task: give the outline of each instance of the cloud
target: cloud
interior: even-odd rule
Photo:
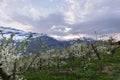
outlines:
[[[33,7],[29,4],[28,6],[27,3],[29,0],[23,1],[25,0],[10,0],[12,1],[6,0],[1,0],[0,3],[1,7],[0,5],[0,26],[6,26],[7,27],[8,26],[19,29],[26,31],[32,31],[33,30],[33,26],[30,26],[32,25],[28,22],[30,24],[24,24],[24,20],[27,20],[22,18],[19,16],[24,16],[30,18],[28,19],[34,20],[39,19],[39,17],[40,15],[38,10]],[[21,18],[22,22],[20,22],[13,18],[13,16],[19,15],[18,14],[20,15],[17,17]],[[11,4],[13,5],[10,5]]]
[[[79,33],[77,32],[81,33],[90,34],[94,34],[94,31],[96,31],[100,34],[111,33],[120,32],[119,29],[120,23],[119,25],[120,18],[119,16],[120,12],[120,8],[118,8],[120,5],[119,0],[114,1],[110,0],[105,0],[107,1],[101,0],[80,0],[82,1],[76,0],[65,0],[69,3],[67,11],[65,8],[64,11],[65,17],[64,17],[66,22],[72,25],[68,25],[72,27],[71,33]],[[113,3],[112,5],[110,4]]]
[[[50,30],[50,31],[55,32],[61,32],[64,33],[62,32],[67,33],[72,29],[70,28],[65,26],[59,25],[55,26],[57,25],[53,25],[51,29]]]
[[[81,38],[86,37],[90,37],[88,35],[84,34],[69,34],[64,36],[56,35],[50,35],[50,36],[55,38],[59,40],[69,40]]]
[[[70,24],[74,24],[80,22],[84,22],[85,21],[87,17],[86,16],[90,14],[91,14],[92,11],[94,11],[94,6],[95,8],[94,1],[92,0],[83,0],[85,1],[81,0],[82,1],[78,0],[66,0],[66,2],[68,6],[62,9],[63,15],[64,13],[64,18],[66,22],[66,23]]]
[[[73,38],[78,35],[78,33],[83,35],[85,36],[89,36],[94,35],[94,31],[96,31],[100,36],[100,34],[113,33],[120,32],[120,8],[120,0],[39,0],[41,1],[35,0],[0,0],[0,25],[3,26],[9,26],[27,31],[31,31],[36,32],[45,33],[49,35],[53,35],[58,37],[62,37],[65,39]],[[112,6],[111,4],[112,2]]]

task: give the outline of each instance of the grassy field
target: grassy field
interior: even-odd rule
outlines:
[[[103,71],[99,71],[99,68],[97,60],[92,60],[89,62],[88,63],[88,69],[85,71],[81,71],[83,70],[78,69],[72,72],[56,72],[46,73],[40,72],[42,73],[38,72],[40,73],[34,72],[29,72],[25,74],[26,79],[29,80],[120,80],[120,50],[117,50],[114,56],[115,57],[111,57],[111,55],[107,55],[109,54],[103,56],[104,68],[104,70]],[[80,65],[78,61],[80,60],[75,60],[74,64],[76,67]]]

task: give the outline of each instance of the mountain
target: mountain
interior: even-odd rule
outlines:
[[[1,25],[0,30],[3,32],[4,36],[9,37],[10,35],[10,34],[14,33],[15,35],[13,39],[15,42],[18,42],[25,39],[26,38],[31,34],[34,36],[29,40],[29,43],[27,47],[28,52],[32,52],[39,51],[41,48],[42,50],[42,44],[40,44],[40,39],[45,45],[46,43],[49,48],[52,47],[57,48],[61,48],[59,49],[66,47],[64,46],[69,46],[70,44],[73,40],[67,41],[63,41],[57,40],[47,35],[42,33],[28,32],[23,31],[18,29],[16,29],[9,27],[2,27]],[[112,34],[109,34],[101,36],[100,39],[104,40],[108,40],[111,36],[118,41],[120,41],[120,33],[116,33]],[[88,43],[94,42],[95,40],[91,38],[80,38],[80,40],[82,40]]]
[[[111,34],[107,34],[100,36],[100,38],[98,39],[103,40],[107,40],[111,38],[113,38],[116,42],[119,41],[120,41],[120,33],[113,33]]]
[[[30,39],[28,46],[28,52],[33,52],[31,53],[35,52],[33,53],[37,52],[36,53],[41,50],[44,49],[54,48],[63,49],[65,47],[70,45],[70,41],[60,41],[46,35],[47,36],[42,36]],[[45,46],[44,48],[43,45],[47,45],[47,47]],[[42,42],[42,43],[41,44],[41,42]]]
[[[19,42],[20,40],[24,40],[26,38],[31,34],[34,36],[29,40],[29,43],[27,47],[31,49],[28,49],[28,52],[32,52],[35,51],[33,52],[40,50],[42,47],[41,48],[42,44],[40,44],[40,40],[41,40],[43,44],[47,44],[48,47],[63,48],[65,46],[66,46],[70,45],[70,41],[60,41],[55,39],[51,37],[46,35],[47,34],[39,33],[31,32],[27,32],[17,29],[16,29],[9,27],[0,27],[0,30],[3,32],[4,36],[9,37],[10,35],[10,34],[14,33],[15,35],[13,39],[15,42]]]
[[[10,34],[14,33],[15,35],[13,39],[14,40],[18,41],[21,40],[25,39],[26,38],[31,34],[33,35],[33,38],[40,36],[44,36],[46,34],[32,32],[27,32],[17,29],[9,27],[2,27],[1,25],[0,29],[4,35],[5,37],[9,37],[10,35]]]

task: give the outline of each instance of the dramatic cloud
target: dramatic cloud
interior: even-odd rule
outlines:
[[[120,27],[120,0],[0,0],[0,26],[9,26],[23,30],[27,31],[31,31],[36,32],[45,33],[52,36],[56,38],[60,38],[69,39],[80,37],[91,36],[93,35],[95,31],[100,35],[108,33],[119,33]],[[81,34],[81,36],[77,36],[80,34]]]

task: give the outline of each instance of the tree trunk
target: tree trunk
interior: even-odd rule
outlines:
[[[72,52],[70,53],[69,54],[70,65],[70,70],[73,71],[73,66],[74,56]]]
[[[42,58],[40,58],[39,64],[40,62],[39,67],[39,71],[43,70],[42,69]]]
[[[94,45],[92,43],[91,47],[92,45],[92,48],[97,56],[97,57],[99,61],[99,63],[100,71],[104,70],[103,69],[103,63],[102,58],[100,54]]]
[[[86,71],[87,69],[87,62],[86,55],[83,55],[83,63],[84,67],[83,65],[83,71]]]
[[[2,68],[0,68],[0,76],[1,76],[3,80],[10,80],[10,76],[5,72],[4,72]]]
[[[58,55],[57,60],[57,70],[59,73],[60,69],[61,59]]]
[[[13,80],[16,80],[16,62],[14,62],[13,74]]]

